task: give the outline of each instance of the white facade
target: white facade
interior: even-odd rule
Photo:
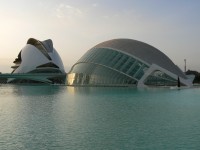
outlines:
[[[18,56],[13,63],[16,64],[10,68],[13,68],[12,74],[13,78],[8,79],[8,83],[42,83],[53,84],[55,83],[60,84],[64,84],[66,76],[66,75],[62,61],[59,55],[53,46],[53,44],[51,40],[41,41],[35,40],[37,39],[30,38],[27,42],[26,46],[22,49],[18,55]]]
[[[145,81],[148,77],[150,75],[155,71],[161,71],[167,75],[173,78],[173,79],[177,79],[178,76],[180,78],[180,82],[184,85],[189,87],[193,86],[193,78],[192,80],[188,78],[185,79],[185,78],[180,77],[173,73],[155,64],[152,64],[150,67],[145,73],[142,77],[138,82],[137,87],[147,87],[147,85],[145,85]]]
[[[61,59],[59,55],[55,49],[52,47],[54,46],[48,47],[44,44],[54,45],[53,44],[51,40],[49,40],[42,42],[39,41],[34,39],[29,39],[26,46],[22,49],[19,55],[15,64],[17,64],[11,68],[15,68],[14,69],[13,73],[30,73],[30,72],[38,70],[38,71],[41,70],[45,71],[45,69],[48,70],[54,70],[63,73],[65,73],[64,67]],[[53,64],[58,67],[47,66],[43,67],[38,67],[42,65],[49,64],[47,63]],[[30,41],[32,40],[33,42],[31,43]]]

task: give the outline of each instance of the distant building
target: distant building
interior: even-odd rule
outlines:
[[[182,86],[192,86],[192,81],[188,79],[182,71],[163,53],[159,50],[152,46],[142,42],[134,40],[128,39],[114,39],[99,44],[89,50],[73,65],[68,75],[67,80],[67,84],[74,86],[136,86],[140,87],[153,86],[176,86],[178,77],[179,77]]]
[[[50,40],[41,41],[31,38],[27,41],[27,42],[26,46],[19,52],[18,57],[13,61],[14,65],[10,68],[14,68],[13,69],[12,73],[14,78],[7,81],[10,83],[57,83],[61,83],[65,82],[63,80],[65,79],[55,76],[48,75],[51,74],[65,74],[65,72],[63,64],[61,59],[59,55],[53,46],[53,42],[49,39]],[[41,78],[37,77],[34,76],[39,74],[43,74]],[[29,76],[24,75],[21,75],[21,77],[16,76],[19,74],[29,74]],[[48,74],[45,79],[45,74]]]

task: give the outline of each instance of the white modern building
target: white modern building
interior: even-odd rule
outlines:
[[[72,67],[68,75],[67,81],[68,85],[76,86],[136,86],[140,87],[157,86],[176,86],[179,77],[180,83],[183,86],[192,86],[192,80],[187,78],[187,76],[163,53],[159,50],[152,46],[142,42],[130,39],[115,39],[113,40],[106,41],[95,46],[86,52]]]
[[[30,38],[25,46],[19,53],[17,58],[16,58],[13,63],[16,64],[10,68],[13,68],[12,74],[16,76],[17,78],[17,74],[29,74],[30,76],[27,78],[22,76],[21,80],[20,78],[9,79],[8,82],[17,83],[30,83],[34,82],[45,83],[47,82],[52,83],[57,83],[63,82],[60,78],[56,77],[56,74],[65,74],[65,72],[63,64],[61,59],[58,53],[53,46],[53,42],[49,39],[44,41],[40,41],[33,38]],[[42,78],[34,77],[37,75],[38,77],[38,74],[41,74]],[[45,79],[44,74],[48,74]],[[55,73],[55,76],[51,75]],[[31,74],[32,74],[32,78],[31,79]]]

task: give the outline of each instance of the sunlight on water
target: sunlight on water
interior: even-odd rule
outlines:
[[[200,88],[186,89],[182,90],[160,89],[115,88],[99,87],[79,87],[51,86],[28,86],[0,85],[0,150],[9,149],[31,150],[40,149],[68,149],[72,150],[83,149],[87,150],[118,149],[198,149],[200,145],[199,141],[200,137]]]

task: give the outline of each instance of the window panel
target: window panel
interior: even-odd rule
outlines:
[[[82,64],[77,64],[70,73],[69,76],[71,76],[71,78],[68,78],[68,84],[73,85],[90,85],[88,84],[97,85],[102,85],[106,86],[110,85],[114,86],[116,85],[125,86],[129,84],[131,85],[135,85],[136,83],[136,81],[129,77],[118,72],[105,67],[93,64],[92,64],[80,63]],[[71,74],[74,74],[74,76],[72,76]],[[92,71],[91,69],[92,67]]]
[[[93,49],[87,52],[79,61],[80,62],[89,62],[96,63],[100,65],[104,65],[112,68],[118,70],[118,71],[133,77],[139,80],[144,74],[148,66],[133,58],[132,57],[117,51],[111,49],[103,48],[98,49],[97,47],[97,49]],[[109,82],[116,83],[117,81],[116,77],[121,79],[121,75],[123,75],[124,74],[114,72],[112,70],[112,73],[107,71],[103,74],[104,70],[103,72],[99,67],[94,67],[95,66],[93,63],[93,67],[82,67],[84,68],[78,67],[78,69],[77,70],[77,66],[73,68],[73,72],[85,72],[85,74],[92,74],[92,76],[86,77],[85,77],[84,81],[87,78],[91,79],[85,82],[93,83],[98,81],[94,80],[97,79],[97,75],[98,79],[102,79],[101,82],[105,82],[107,83]],[[133,83],[128,80],[124,79],[119,81],[121,82],[119,83]],[[118,77],[119,75],[120,74],[120,77]],[[108,76],[108,78],[105,77]],[[82,78],[84,77],[79,77]]]
[[[164,86],[176,86],[177,84],[177,80],[172,78],[166,74],[160,71],[156,71],[154,72],[146,79],[145,84],[148,85]]]

